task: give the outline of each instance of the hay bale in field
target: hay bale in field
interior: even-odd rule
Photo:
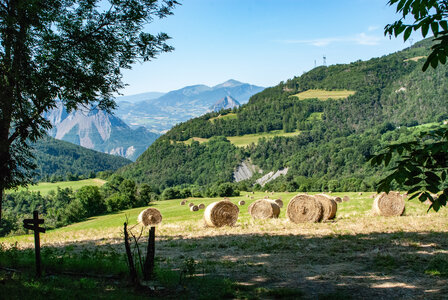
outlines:
[[[186,205],[186,200],[182,200],[180,203],[180,205]]]
[[[199,210],[199,207],[196,205],[194,205],[190,207],[190,211],[194,212]]]
[[[249,213],[252,217],[254,219],[259,219],[278,218],[280,212],[280,208],[274,200],[266,199],[261,199],[252,203],[248,208]]]
[[[241,206],[246,204],[247,203],[243,200],[242,200],[238,202],[239,206],[240,204]]]
[[[269,196],[267,195],[263,197],[265,198],[263,199],[269,199]]]
[[[204,209],[205,207],[206,206],[202,203],[198,205],[199,210],[200,209]]]
[[[229,201],[224,200],[222,201],[215,202],[207,206],[204,212],[204,220],[207,226],[216,227],[221,227],[226,225],[229,226],[234,226],[238,218],[239,210],[238,206]]]
[[[277,199],[273,201],[281,208],[285,205],[284,204],[282,200],[281,199]]]
[[[318,194],[314,196],[317,200],[319,200],[322,205],[323,210],[322,221],[326,221],[334,218],[336,214],[337,210],[337,205],[336,201],[332,199],[333,198],[329,196],[324,194]]]
[[[334,201],[338,203],[339,203],[343,202],[342,198],[338,196],[337,196],[333,198]]]
[[[373,209],[374,213],[379,215],[386,216],[400,216],[404,213],[405,207],[405,203],[402,195],[398,192],[390,192],[387,194],[383,192],[377,196],[374,200],[373,205]]]
[[[195,205],[194,203],[190,202],[189,205],[190,208]]]
[[[246,196],[248,199],[250,197],[248,193]]]
[[[315,222],[319,222],[322,218],[323,214],[323,210],[322,205],[315,197],[307,195],[301,194],[292,198],[287,207],[287,211],[286,213],[289,220],[294,223]]]
[[[351,200],[350,199],[348,196],[345,196],[342,198],[343,202],[347,202]]]
[[[159,210],[158,210],[154,208],[147,208],[140,213],[137,219],[138,222],[143,224],[145,226],[151,225],[151,226],[159,224],[162,220],[162,216]]]
[[[359,197],[360,196],[364,194],[361,192],[358,193]]]

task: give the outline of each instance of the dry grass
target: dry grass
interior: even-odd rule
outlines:
[[[405,59],[404,62],[411,61],[417,62],[418,61],[421,59],[425,59],[427,57],[425,56],[415,56],[417,57],[408,58],[410,59]]]
[[[356,298],[413,298],[440,299],[448,292],[447,283],[448,270],[443,269],[443,261],[448,265],[448,239],[447,208],[437,213],[426,213],[427,206],[416,201],[406,202],[406,214],[400,217],[390,217],[374,216],[371,212],[373,199],[368,198],[373,193],[347,193],[351,201],[339,203],[336,218],[330,222],[294,224],[285,218],[285,209],[281,210],[279,219],[252,220],[246,207],[242,207],[235,227],[205,228],[202,214],[191,214],[187,207],[178,205],[179,200],[161,201],[152,206],[161,210],[164,219],[155,232],[157,236],[156,255],[163,266],[177,270],[186,258],[191,258],[201,271],[200,273],[220,275],[245,285],[275,288],[300,288],[313,298],[320,294],[340,293]],[[43,247],[79,247],[81,252],[83,247],[115,247],[123,252],[121,230],[126,214],[122,213],[109,216],[103,216],[58,230],[54,230],[42,235]],[[33,247],[33,236],[1,238],[2,243],[18,243],[19,247]],[[256,193],[253,200],[247,200],[244,193],[241,197],[230,198],[234,204],[243,199],[249,204],[264,197],[264,193]],[[294,194],[276,193],[271,197],[283,199],[286,207]],[[141,208],[125,211],[132,222]],[[217,199],[200,199],[206,206]],[[333,192],[332,196],[343,196],[347,194]],[[138,225],[134,230],[140,230]]]
[[[311,89],[294,95],[292,95],[299,98],[299,100],[312,99],[326,100],[331,99],[345,99],[352,95],[356,93],[355,91],[345,90],[330,91],[317,89]]]

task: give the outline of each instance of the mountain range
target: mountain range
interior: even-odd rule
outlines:
[[[257,86],[233,80],[229,80],[221,84],[211,87],[204,85],[193,85],[169,92],[157,98],[151,98],[142,94],[131,96],[117,98],[118,107],[115,114],[131,126],[144,126],[153,132],[159,133],[163,133],[170,129],[177,124],[211,111],[215,103],[228,96],[232,98],[235,104],[242,103],[246,103],[252,95],[264,90],[264,87]]]
[[[110,154],[121,156],[129,159],[134,160],[151,144],[158,138],[158,135],[149,131],[143,127],[132,129],[118,117],[95,108],[80,107],[75,111],[68,113],[63,105],[59,104],[56,108],[44,114],[44,117],[50,121],[53,126],[53,128],[47,132],[52,137],[91,149]]]

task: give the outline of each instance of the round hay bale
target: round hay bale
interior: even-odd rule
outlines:
[[[242,200],[237,203],[240,205],[244,205],[247,203],[243,200]]]
[[[266,199],[261,199],[252,203],[248,208],[249,213],[252,217],[254,219],[259,219],[278,218],[280,212],[280,208],[274,200]]]
[[[364,194],[361,192],[358,193],[359,197],[360,196]]]
[[[346,202],[350,201],[350,198],[348,196],[344,196],[342,200],[344,201],[342,202]]]
[[[373,205],[373,210],[376,214],[384,216],[400,216],[404,213],[405,207],[405,203],[402,195],[398,192],[390,192],[387,194],[383,192],[377,196],[374,200]]]
[[[337,210],[337,205],[336,201],[331,198],[330,196],[323,194],[318,194],[314,196],[317,200],[319,200],[322,205],[323,211],[322,221],[326,221],[334,218],[336,214]]]
[[[277,199],[273,201],[281,208],[285,205],[284,204],[282,200],[281,199]]]
[[[143,224],[145,226],[152,225],[150,226],[159,224],[162,220],[162,216],[159,210],[154,208],[147,208],[140,213],[137,219],[138,222]]]
[[[339,203],[343,202],[341,197],[337,196],[333,198],[334,201],[338,203]]]
[[[238,218],[239,210],[238,206],[229,201],[221,201],[215,202],[207,206],[204,212],[204,220],[207,226],[216,227],[221,227],[226,225],[229,226],[234,226]]]
[[[186,205],[186,200],[182,200],[180,203],[180,205]]]
[[[246,196],[248,199],[250,197],[248,193]]]
[[[199,210],[199,207],[196,205],[194,205],[190,207],[190,211],[194,212]]]
[[[190,208],[195,205],[194,203],[190,202],[189,205]]]
[[[301,194],[302,195],[297,195],[291,199],[288,205],[286,214],[289,220],[294,223],[314,222],[318,222],[322,219],[323,213],[322,203],[312,196]]]
[[[198,205],[199,210],[200,209],[204,209],[205,207],[206,206],[202,203]]]

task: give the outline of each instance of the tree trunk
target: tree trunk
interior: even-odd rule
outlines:
[[[2,208],[3,196],[3,192],[4,194],[3,188],[0,187],[0,226],[1,228],[2,214]]]

